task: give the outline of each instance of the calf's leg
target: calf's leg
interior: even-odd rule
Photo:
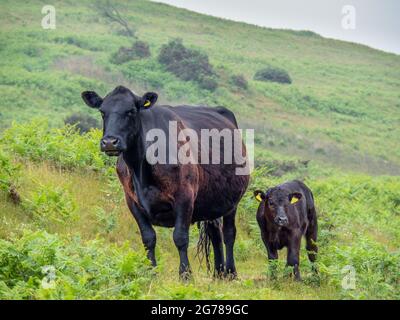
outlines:
[[[288,250],[287,261],[287,265],[291,267],[293,267],[293,271],[295,278],[295,280],[300,281],[301,279],[299,268],[299,256],[301,240],[301,233],[299,232],[293,232],[289,237]]]
[[[315,211],[315,209],[311,209],[314,211],[314,214],[311,213],[311,218],[305,235],[306,239],[306,248],[310,262],[315,263],[318,250],[318,248],[316,243],[317,239],[317,233],[318,229]]]

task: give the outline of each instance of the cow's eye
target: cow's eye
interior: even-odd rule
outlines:
[[[129,116],[133,116],[134,114],[134,112],[132,111],[128,111],[127,114]]]

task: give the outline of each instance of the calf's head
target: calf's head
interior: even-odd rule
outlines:
[[[156,93],[150,92],[146,93],[141,97],[136,95],[128,89],[122,86],[119,86],[102,99],[95,91],[86,91],[81,94],[83,100],[88,106],[99,110],[103,119],[103,136],[100,143],[101,150],[110,156],[116,156],[127,150],[134,140],[139,128],[139,114],[142,110],[151,108],[156,102],[158,97]]]
[[[289,218],[287,214],[289,207],[294,205],[301,199],[302,195],[301,193],[291,193],[278,187],[268,189],[266,193],[260,190],[254,191],[254,195],[257,200],[265,204],[265,209],[267,213],[272,219],[275,224],[281,227],[289,224]]]

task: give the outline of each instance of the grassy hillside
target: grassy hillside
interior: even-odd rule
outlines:
[[[54,1],[57,14],[57,30],[45,30],[40,27],[42,1],[0,1],[0,194],[0,299],[83,299],[87,298],[158,299],[345,299],[400,299],[400,178],[400,150],[398,146],[400,135],[400,56],[381,52],[364,46],[326,39],[307,31],[273,30],[215,18],[147,1],[117,1],[117,7],[135,31],[136,38],[125,36],[122,27],[105,19],[91,1]],[[85,106],[80,97],[82,90],[96,90],[104,96],[118,84],[124,84],[139,94],[149,90],[158,92],[162,103],[183,103],[227,106],[235,112],[242,127],[256,129],[256,171],[252,174],[250,186],[240,205],[237,219],[238,235],[235,250],[239,279],[235,281],[214,280],[194,257],[198,231],[196,225],[191,229],[189,250],[194,274],[193,280],[186,285],[178,280],[178,255],[172,240],[172,230],[157,227],[158,243],[156,253],[160,266],[152,270],[145,256],[138,229],[125,204],[122,190],[115,174],[114,161],[99,152],[97,145],[102,133],[97,129],[81,135],[72,127],[62,125],[66,117],[79,113],[99,119],[99,114]],[[313,274],[303,246],[301,258],[302,283],[294,283],[285,267],[285,249],[280,254],[277,280],[272,280],[255,217],[257,205],[252,196],[253,190],[268,187],[293,178],[303,179],[314,192],[319,218],[319,275]],[[178,37],[186,47],[208,56],[217,86],[215,90],[206,89],[199,81],[182,81],[182,74],[173,74],[158,58],[162,46]],[[116,64],[115,57],[121,47],[130,48],[137,39],[149,43],[150,56]],[[253,75],[267,66],[286,70],[292,80],[291,84],[255,81]],[[355,288],[347,291],[342,285],[350,266],[355,269]],[[248,86],[238,87],[237,78],[247,80]]]
[[[159,92],[162,102],[219,105],[225,105],[236,112],[242,126],[256,128],[259,146],[282,153],[330,163],[343,168],[369,172],[375,174],[400,172],[400,152],[398,146],[400,122],[399,88],[400,84],[400,57],[355,44],[325,39],[311,32],[299,32],[267,29],[206,16],[148,1],[117,1],[117,7],[135,31],[137,38],[150,44],[151,57],[131,61],[118,65],[111,63],[111,58],[121,46],[130,47],[135,39],[121,35],[121,27],[103,17],[97,10],[98,6],[89,1],[73,2],[55,0],[54,5],[57,11],[56,30],[44,30],[40,26],[42,1],[2,1],[0,14],[1,82],[0,122],[3,127],[9,125],[11,120],[28,120],[35,116],[47,116],[58,126],[66,116],[79,111],[90,113],[83,106],[78,93],[85,89],[95,89],[104,95],[119,83],[125,84],[141,94],[146,88]],[[202,89],[195,83],[183,81],[165,69],[156,59],[162,45],[174,38],[181,38],[186,46],[197,49],[208,55],[217,75],[218,87],[215,93]],[[287,85],[252,80],[255,72],[266,66],[284,68],[291,76],[294,83]],[[241,74],[250,82],[247,90],[239,89],[229,81],[230,76]]]
[[[160,265],[155,270],[151,269],[144,253],[138,228],[125,204],[122,191],[109,159],[99,154],[96,148],[101,132],[95,131],[83,136],[68,129],[49,129],[45,122],[13,127],[2,136],[0,159],[4,170],[0,178],[17,190],[21,202],[14,205],[4,182],[0,198],[0,298],[49,298],[74,299],[91,298],[244,299],[332,299],[346,298],[371,299],[400,298],[399,284],[400,258],[398,247],[400,240],[400,180],[394,177],[371,177],[358,174],[345,174],[315,166],[297,169],[279,178],[269,173],[275,159],[270,155],[271,163],[254,172],[249,189],[240,205],[237,218],[238,234],[235,250],[239,279],[234,281],[213,280],[206,272],[205,263],[199,264],[194,255],[199,232],[195,226],[191,228],[189,252],[194,273],[194,279],[186,285],[178,280],[178,254],[172,240],[172,229],[156,228],[158,239],[156,254]],[[319,239],[320,255],[318,261],[319,276],[312,273],[303,245],[301,256],[302,283],[295,283],[285,268],[285,250],[281,251],[276,281],[271,278],[265,252],[255,220],[257,204],[252,195],[254,189],[275,184],[284,179],[302,178],[314,190],[319,216]],[[346,291],[341,285],[346,273],[346,265],[355,269],[355,288]],[[32,143],[32,129],[44,143],[41,148]],[[49,267],[54,269],[54,277],[48,274]]]

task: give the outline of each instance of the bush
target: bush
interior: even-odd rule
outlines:
[[[151,55],[148,43],[147,43],[143,41],[136,41],[133,45],[133,47],[132,48],[137,58],[146,58],[151,56]]]
[[[9,155],[0,149],[0,191],[6,192],[11,200],[16,204],[20,202],[20,197],[17,191],[17,188],[20,171],[20,166],[13,163]]]
[[[196,81],[202,88],[213,91],[217,88],[217,83],[215,79],[215,73],[212,66],[209,62],[208,56],[196,50],[186,48],[180,39],[175,39],[164,45],[162,47],[157,60],[162,64],[165,65],[167,70],[179,78],[185,81]]]
[[[244,76],[242,75],[232,75],[230,78],[230,83],[238,88],[245,89],[245,91],[248,87],[248,83]]]
[[[83,242],[78,237],[64,238],[41,231],[33,233],[25,233],[21,238],[8,241],[0,239],[0,299],[138,299],[145,295],[153,273],[144,252],[134,252],[126,242],[124,246],[108,245],[98,240]]]
[[[288,73],[288,72],[283,69],[278,68],[274,67],[267,67],[256,72],[254,76],[254,80],[263,81],[269,81],[281,83],[291,84],[293,82],[292,81]]]
[[[89,115],[84,114],[80,113],[74,113],[66,118],[64,121],[65,124],[74,126],[78,129],[80,133],[85,133],[89,131],[94,128],[99,128],[99,125],[97,120]]]
[[[80,135],[75,127],[68,125],[62,128],[50,128],[48,122],[43,120],[35,120],[30,123],[20,124],[13,123],[11,127],[4,131],[0,139],[0,143],[9,151],[21,157],[35,161],[50,161],[66,169],[76,168],[98,170],[108,172],[111,164],[113,164],[114,160],[101,153],[99,149],[99,142],[102,134],[100,130],[92,130],[84,134]]]
[[[60,188],[55,188],[51,186],[39,186],[32,195],[30,199],[25,200],[24,205],[25,209],[31,214],[32,214],[35,221],[40,225],[44,225],[50,222],[57,222],[62,223],[77,217],[75,214],[76,206],[70,195],[67,191]]]
[[[145,58],[150,56],[151,55],[150,51],[149,46],[146,42],[142,41],[137,41],[131,46],[133,47],[120,47],[118,51],[111,57],[111,62],[115,64],[122,64],[131,60],[137,60]]]

